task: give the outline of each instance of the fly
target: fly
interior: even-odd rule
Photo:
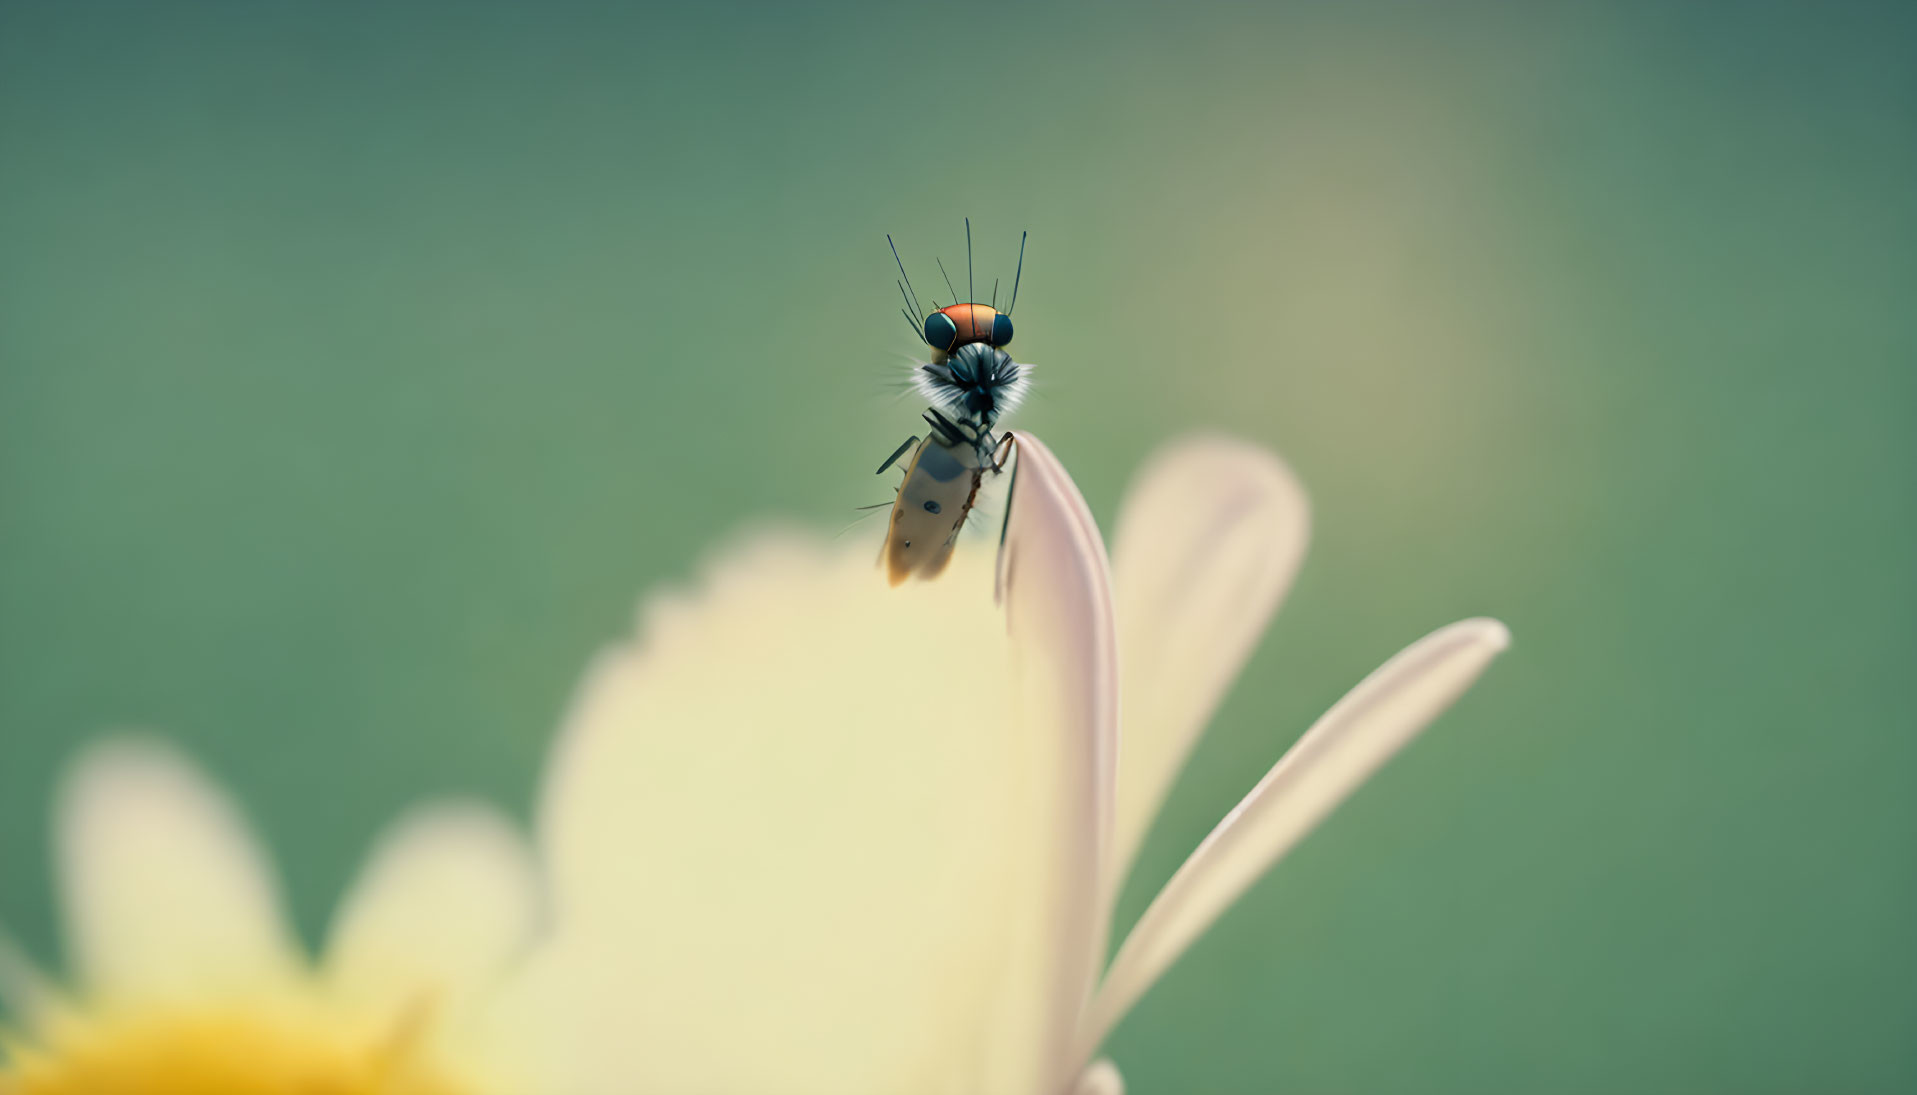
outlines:
[[[901,274],[899,286],[906,307],[901,311],[930,350],[930,360],[914,366],[914,385],[930,404],[923,416],[930,429],[925,437],[909,436],[878,469],[881,474],[911,451],[890,515],[882,559],[894,587],[914,575],[932,579],[944,570],[986,475],[1003,471],[1015,445],[1014,434],[993,432],[999,420],[1017,406],[1028,390],[1030,365],[1015,362],[1004,349],[1013,336],[1012,314],[1020,282],[1025,238],[1023,233],[1011,299],[1004,313],[996,309],[996,282],[991,305],[974,302],[952,304],[923,314],[894,243],[892,249]],[[968,293],[971,297],[971,236],[967,221]]]

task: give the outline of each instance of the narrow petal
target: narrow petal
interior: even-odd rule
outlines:
[[[1114,891],[1191,748],[1257,644],[1303,561],[1309,534],[1309,508],[1305,492],[1286,466],[1262,448],[1226,438],[1200,437],[1173,444],[1150,459],[1125,498],[1114,543],[1113,572],[1123,672],[1124,739],[1117,794]]]
[[[152,740],[118,740],[93,748],[79,761],[60,798],[56,851],[72,961],[81,985],[103,999],[190,1001],[214,997],[239,998],[276,989],[298,974],[301,962],[268,862],[234,804],[175,751]]]
[[[993,1045],[1004,1054],[988,1071],[984,1090],[1057,1090],[1072,1077],[1071,1042],[1106,944],[1103,900],[1109,861],[1117,743],[1118,669],[1109,573],[1099,532],[1077,487],[1046,446],[1028,434],[1020,437],[1016,480],[999,560],[999,585],[1016,654],[1014,667],[1015,709],[1025,717],[1022,733],[1044,750],[1035,769],[1038,797],[1051,812],[1031,834],[1039,873],[1024,880],[1038,916],[1013,946],[1029,947],[1038,981],[1013,986],[996,1008],[1000,1021]]]
[[[438,1018],[457,1021],[459,1010],[493,987],[529,941],[539,911],[538,888],[530,850],[513,825],[495,809],[478,802],[442,802],[418,808],[385,834],[336,916],[322,962],[328,984],[344,1005],[387,1023],[411,1009],[432,1008]]]
[[[1473,618],[1438,630],[1399,653],[1344,696],[1297,742],[1233,811],[1212,831],[1156,897],[1122,945],[1094,999],[1079,1038],[1079,1059],[1088,1058],[1108,1032],[1168,967],[1270,866],[1284,855],[1367,778],[1466,690],[1510,640],[1505,626],[1494,620]]]

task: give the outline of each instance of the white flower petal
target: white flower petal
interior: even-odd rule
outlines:
[[[297,975],[301,963],[268,862],[231,800],[173,750],[147,740],[117,740],[91,749],[78,764],[61,795],[57,826],[57,856],[71,958],[81,984],[104,1001],[232,999],[276,991]]]
[[[1103,550],[1075,489],[1041,444],[1024,448],[1006,541],[1005,612],[993,604],[990,538],[974,537],[940,579],[889,588],[868,544],[830,553],[804,538],[766,539],[715,568],[697,593],[654,603],[634,644],[603,654],[579,691],[542,793],[538,833],[552,884],[554,931],[510,996],[503,1021],[534,1049],[522,1067],[531,1087],[564,1095],[643,1090],[842,1095],[991,1092],[995,1095],[1055,1095],[1073,1079],[1063,1060],[1093,973],[1096,876],[1108,803],[1116,678]]]
[[[1113,886],[1115,891],[1189,751],[1255,647],[1303,561],[1310,531],[1307,495],[1286,466],[1262,448],[1227,438],[1199,437],[1175,443],[1151,458],[1126,496],[1114,539],[1113,570],[1123,674],[1124,739],[1117,794]]]
[[[1438,630],[1401,651],[1333,705],[1198,847],[1149,906],[1119,950],[1092,1003],[1079,1038],[1079,1059],[1085,1059],[1151,984],[1257,879],[1390,757],[1457,699],[1509,643],[1508,629],[1495,620],[1473,618]]]
[[[1037,969],[1037,982],[1009,985],[996,1006],[997,1032],[982,1091],[1055,1091],[1069,1082],[1077,1064],[1068,1060],[1076,1027],[1106,948],[1104,894],[1109,863],[1118,725],[1118,668],[1109,572],[1099,532],[1075,484],[1046,446],[1028,434],[1019,438],[1017,474],[1000,556],[1000,589],[1018,658],[1013,671],[1025,736],[1044,750],[1034,769],[1048,813],[1028,835],[1037,855],[1037,873],[1022,880],[1037,915],[1011,943],[1016,967]]]
[[[1073,1095],[1124,1095],[1125,1087],[1122,1075],[1110,1060],[1102,1058],[1091,1063],[1080,1076]]]
[[[869,1093],[935,1092],[973,1066],[996,983],[1008,976],[1006,936],[1025,907],[1015,884],[1031,874],[1033,807],[1020,797],[1037,751],[1011,716],[1012,645],[992,596],[989,539],[972,538],[940,579],[889,588],[868,543],[831,550],[808,538],[762,539],[713,568],[697,593],[654,602],[634,643],[605,653],[586,677],[561,735],[541,797],[538,834],[552,889],[555,941],[528,970],[505,1019],[528,1044],[534,1087],[561,1095],[642,1091]]]
[[[436,1017],[456,1026],[459,1010],[492,988],[529,943],[539,910],[538,885],[530,850],[513,825],[500,812],[480,802],[442,802],[415,809],[386,832],[336,915],[322,963],[328,985],[345,1007],[387,1023],[415,1008],[432,1008]]]

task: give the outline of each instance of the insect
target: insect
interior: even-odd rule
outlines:
[[[991,305],[974,302],[951,304],[923,314],[895,245],[887,235],[899,268],[904,316],[931,351],[930,360],[916,364],[913,375],[916,390],[931,404],[923,415],[930,432],[921,440],[916,434],[903,442],[877,470],[882,474],[911,451],[888,521],[887,538],[880,556],[894,587],[911,577],[934,578],[944,570],[986,475],[1003,471],[1015,445],[1015,435],[993,433],[998,421],[1017,406],[1028,389],[1030,365],[1015,362],[1004,349],[1013,336],[1012,314],[1021,278],[1025,237],[1023,233],[1010,303],[1002,314],[996,309],[996,282]],[[972,296],[971,232],[967,221],[968,296]],[[958,296],[947,275],[946,283],[954,298]]]

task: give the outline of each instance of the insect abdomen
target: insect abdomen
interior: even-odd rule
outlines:
[[[949,446],[930,436],[920,446],[907,469],[891,512],[884,555],[890,582],[896,586],[915,573],[927,579],[939,575],[949,561],[957,535],[973,506],[983,473],[969,444]]]

